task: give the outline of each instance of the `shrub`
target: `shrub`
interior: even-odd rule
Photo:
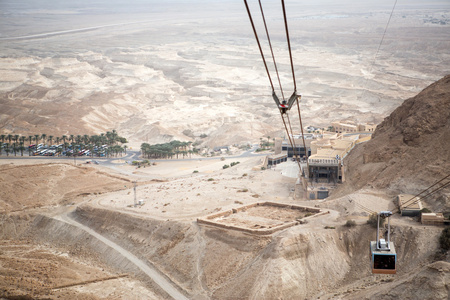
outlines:
[[[367,219],[367,224],[371,225],[373,228],[377,228],[377,220],[378,216],[377,213],[375,213],[370,215],[368,221]],[[384,218],[381,218],[380,223],[380,227],[384,226],[385,220]]]
[[[432,211],[431,210],[427,208],[423,208],[421,211],[421,213],[431,213]]]
[[[245,173],[241,176],[244,177],[248,175],[249,174]]]
[[[242,189],[237,191],[238,192],[248,192],[248,189],[246,188]]]
[[[446,227],[442,232],[439,239],[439,242],[441,249],[445,251],[450,250],[450,227]]]
[[[226,169],[230,167],[230,166],[226,164],[227,165],[223,165],[223,169]]]
[[[265,167],[261,167],[261,170],[266,170],[266,168]]]
[[[198,170],[194,170],[193,173],[198,173],[199,171]]]
[[[333,226],[325,226],[325,229],[335,229],[335,227]]]
[[[355,227],[356,225],[356,221],[354,220],[348,220],[345,224],[346,227]]]
[[[214,179],[213,178],[209,178],[208,181],[214,181]]]

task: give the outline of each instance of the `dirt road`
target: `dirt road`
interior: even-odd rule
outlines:
[[[173,283],[169,281],[155,270],[149,266],[144,262],[128,251],[117,244],[99,234],[93,230],[79,223],[72,219],[66,214],[61,215],[53,218],[62,221],[75,226],[85,231],[97,239],[114,249],[126,258],[135,265],[146,274],[158,285],[174,299],[183,299],[187,300],[188,298],[184,295],[175,287]]]

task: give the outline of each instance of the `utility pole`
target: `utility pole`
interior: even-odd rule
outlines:
[[[136,190],[137,181],[133,181],[134,187],[134,207],[138,206],[137,205]]]

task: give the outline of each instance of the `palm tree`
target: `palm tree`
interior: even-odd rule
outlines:
[[[67,137],[68,136],[64,135],[60,138],[64,141],[63,142],[64,151],[66,151],[67,145],[66,141]]]
[[[6,135],[5,134],[1,134],[3,135],[0,135],[0,138],[2,141],[3,144],[6,138]]]
[[[23,152],[25,149],[23,142],[20,143],[18,148],[21,153],[21,156],[23,156]]]
[[[10,153],[9,145],[10,147],[9,143],[4,144],[6,145],[5,151],[7,156],[9,156],[9,151]]]
[[[111,136],[113,143],[117,141],[118,139],[118,135],[116,130],[114,128],[111,133]]]
[[[37,146],[39,143],[40,135],[36,134],[37,135],[34,135],[36,143]]]
[[[32,144],[33,136],[29,135],[28,138],[29,142],[29,146]]]
[[[24,144],[26,139],[26,137],[25,136],[21,136],[20,139],[20,146],[21,156],[23,156],[23,150],[25,150]]]
[[[11,139],[13,139],[13,137],[10,133],[9,135],[8,133],[7,138],[9,142],[10,145],[11,143]]]
[[[16,155],[16,153],[18,149],[17,144],[14,142],[12,145],[13,149],[12,147],[14,154],[15,157]]]
[[[106,144],[106,142],[107,138],[104,133],[101,133],[100,137],[100,141],[102,144],[102,145]]]
[[[51,147],[53,140],[53,136],[51,135],[48,136],[48,141]]]
[[[45,134],[41,134],[41,137],[43,141],[44,146],[46,142],[46,139],[47,135]]]

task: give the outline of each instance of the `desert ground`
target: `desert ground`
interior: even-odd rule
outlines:
[[[414,219],[393,215],[391,236],[398,253],[398,275],[371,275],[368,244],[375,239],[375,230],[366,223],[369,211],[395,209],[393,199],[398,192],[420,192],[449,170],[446,138],[438,145],[431,140],[426,145],[444,155],[437,160],[427,159],[425,167],[417,157],[425,153],[417,145],[391,144],[391,135],[398,139],[396,131],[388,132],[378,147],[357,148],[349,182],[325,201],[307,201],[295,195],[297,176],[290,176],[294,162],[287,162],[273,169],[261,170],[263,156],[234,154],[223,159],[195,156],[191,159],[156,161],[155,165],[138,168],[130,164],[131,154],[113,159],[100,159],[98,166],[81,160],[50,158],[0,158],[0,298],[13,299],[403,299],[447,299],[450,279],[449,254],[440,253],[438,239],[442,227],[423,226]],[[286,136],[271,94],[271,87],[242,1],[86,1],[66,2],[26,1],[0,1],[0,133],[26,136],[45,133],[52,136],[98,134],[115,129],[129,141],[130,153],[136,153],[144,141],[151,144],[175,140],[197,142],[201,148],[259,143],[261,138]],[[289,1],[287,8],[293,60],[304,126],[328,127],[332,121],[348,118],[356,121],[380,123],[403,102],[448,73],[450,62],[450,6],[448,0],[395,2],[387,1],[317,1]],[[197,218],[258,202],[269,202],[315,207],[327,213],[270,235],[256,235],[197,223]],[[263,1],[285,95],[294,91],[279,1]],[[258,223],[272,221],[273,214],[263,209],[254,218]],[[290,115],[295,132],[300,130],[296,114]],[[373,182],[369,175],[375,172],[385,172]],[[408,117],[406,112],[391,123],[400,123]],[[222,165],[238,161],[237,165],[223,170]],[[344,226],[349,219],[357,222],[355,227]],[[256,25],[264,41],[260,18]],[[266,40],[263,47],[266,57],[270,57]],[[257,2],[250,2],[256,17]],[[360,152],[378,150],[366,157]],[[447,138],[448,130],[435,133]]]
[[[139,168],[126,164],[126,156],[108,165],[104,160],[98,165],[76,162],[70,159],[1,159],[2,192],[1,196],[2,222],[1,266],[2,298],[28,296],[37,299],[222,299],[251,298],[266,299],[300,297],[311,299],[353,299],[370,298],[402,285],[412,291],[417,274],[433,282],[434,290],[424,289],[420,295],[430,293],[434,299],[443,299],[449,274],[448,265],[428,265],[435,260],[439,227],[423,227],[415,219],[393,216],[393,236],[399,255],[398,275],[371,275],[366,248],[369,240],[375,239],[375,230],[366,225],[367,209],[378,211],[395,208],[392,194],[369,186],[335,199],[305,201],[293,197],[296,179],[283,175],[293,162],[286,162],[273,169],[261,170],[262,156],[208,160],[200,157],[196,160],[162,161],[153,166]],[[197,218],[249,204],[266,201],[315,207],[324,210],[327,214],[270,235],[257,236],[196,223]],[[273,208],[256,216],[257,222],[274,215]],[[228,160],[241,162],[227,170],[221,168]],[[134,185],[136,180],[136,200],[143,200],[143,205],[134,206]],[[356,228],[345,228],[346,220],[356,220]]]

